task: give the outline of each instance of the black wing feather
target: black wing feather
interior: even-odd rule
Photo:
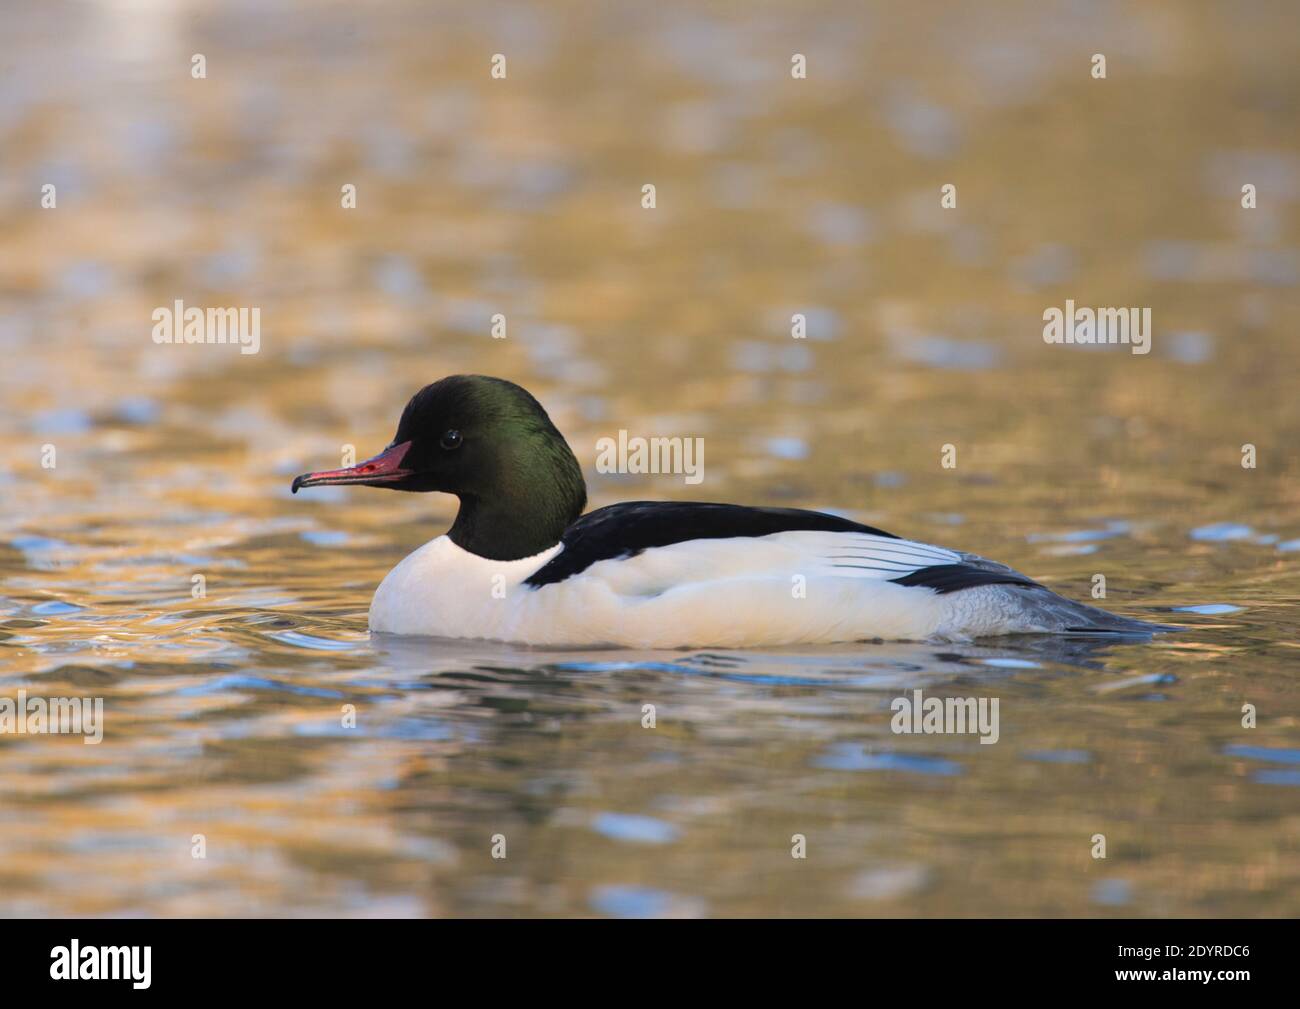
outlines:
[[[922,568],[891,581],[900,585],[930,588],[940,595],[960,590],[984,585],[1003,584],[1038,587],[1038,583],[1009,569],[997,570],[964,563],[957,563]]]

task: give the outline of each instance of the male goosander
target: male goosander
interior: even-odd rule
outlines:
[[[537,400],[517,384],[491,377],[462,374],[427,385],[408,402],[391,445],[372,459],[348,468],[304,474],[293,479],[292,490],[319,485],[354,484],[457,495],[461,505],[451,529],[410,554],[382,579],[371,604],[368,626],[376,632],[496,640],[530,645],[658,648],[776,646],[880,639],[954,640],[1013,633],[1100,632],[1146,634],[1165,628],[1111,614],[1061,597],[1008,567],[971,554],[904,539],[838,516],[808,510],[683,502],[627,502],[585,513],[586,485],[576,458]]]

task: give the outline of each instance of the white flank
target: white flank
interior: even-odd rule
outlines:
[[[634,557],[601,561],[561,582],[533,588],[522,583],[562,549],[560,545],[524,560],[497,562],[472,555],[442,535],[411,554],[389,573],[377,590],[370,611],[370,629],[387,633],[495,640],[550,646],[614,645],[639,648],[734,647],[841,642],[868,639],[922,639],[996,632],[1007,617],[1002,594],[978,588],[940,596],[928,588],[899,586],[890,582],[920,568],[960,562],[960,554],[924,544],[858,533],[797,531],[764,536],[690,541],[647,550]]]

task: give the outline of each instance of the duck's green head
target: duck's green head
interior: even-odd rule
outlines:
[[[462,506],[449,535],[462,547],[482,556],[503,560],[530,556],[558,543],[562,530],[581,514],[586,502],[585,482],[575,456],[538,401],[522,387],[501,379],[476,375],[456,375],[428,385],[412,397],[403,412],[393,441],[382,453],[353,467],[304,474],[294,479],[292,490],[321,485],[356,484],[419,492],[436,491],[458,495]]]

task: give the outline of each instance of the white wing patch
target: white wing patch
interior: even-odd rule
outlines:
[[[598,579],[620,594],[643,597],[686,585],[748,577],[788,579],[795,575],[823,578],[893,580],[927,567],[959,563],[962,557],[953,551],[920,543],[859,532],[787,531],[761,537],[692,540],[649,549],[635,556],[597,562],[575,577]]]
[[[893,580],[928,567],[961,563],[961,555],[949,550],[917,542],[857,533],[817,533],[827,541],[816,545],[816,553],[830,562],[831,572],[842,576]]]

